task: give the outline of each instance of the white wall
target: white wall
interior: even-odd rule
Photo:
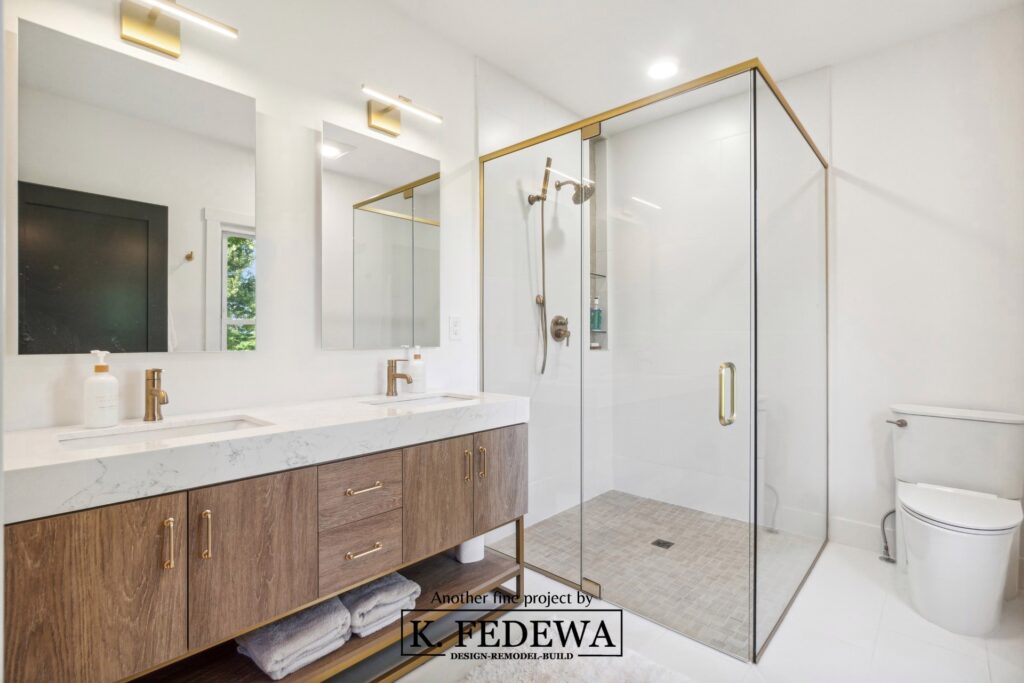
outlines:
[[[373,135],[365,129],[365,100],[358,91],[364,79],[407,96],[444,114],[444,126],[407,119],[395,144],[441,160],[442,317],[462,317],[462,341],[443,340],[441,349],[427,351],[431,382],[469,391],[478,387],[477,190],[473,56],[429,34],[383,4],[357,5],[320,0],[304,2],[282,11],[280,5],[230,0],[209,0],[203,11],[240,27],[241,39],[232,42],[197,28],[183,27],[183,55],[177,62],[120,41],[117,29],[117,4],[104,0],[21,0],[8,4],[4,27],[16,32],[18,16],[255,97],[259,113],[256,214],[260,236],[260,350],[251,354],[132,354],[113,359],[113,371],[122,382],[122,412],[127,416],[141,416],[144,368],[162,366],[171,401],[165,415],[383,391],[383,361],[395,351],[325,352],[319,348],[319,160],[315,146],[324,119]],[[84,356],[19,357],[7,354],[5,379],[5,430],[74,423],[81,420],[81,385],[90,364]],[[8,194],[16,175],[16,160],[7,155],[5,169]],[[8,52],[16,46],[16,36],[9,36]],[[7,90],[17,81],[8,75]],[[389,45],[383,57],[379,45]]]
[[[893,506],[894,480],[887,406],[900,402],[1024,412],[1024,179],[1024,7],[1019,7],[836,66],[831,70],[832,146],[832,343],[830,504],[832,540],[877,549],[879,517]]]
[[[168,206],[168,306],[171,350],[196,351],[205,348],[204,334],[206,297],[204,268],[206,244],[203,209],[212,209],[251,216],[255,209],[255,151],[108,109],[99,108],[49,92],[23,87],[18,90],[18,180]],[[8,288],[15,284],[16,251],[12,250],[6,265],[11,277]],[[7,326],[18,329],[16,311],[12,310]],[[194,251],[196,259],[188,263],[184,257],[186,252]]]

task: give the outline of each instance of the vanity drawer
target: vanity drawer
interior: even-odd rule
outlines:
[[[402,452],[397,450],[347,460],[318,467],[319,511],[319,530],[326,530],[402,507]]]
[[[325,595],[353,585],[361,581],[387,572],[402,563],[402,509],[396,509],[389,512],[321,532],[319,536],[319,594]]]

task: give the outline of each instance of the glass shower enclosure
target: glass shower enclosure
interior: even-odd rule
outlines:
[[[529,510],[526,521],[526,562],[532,568],[735,656],[750,661],[760,654],[827,539],[827,323],[826,162],[759,61],[752,60],[481,157],[482,389],[531,396]],[[502,529],[488,537],[490,547],[512,554],[512,538]]]

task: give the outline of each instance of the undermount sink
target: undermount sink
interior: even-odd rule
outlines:
[[[72,450],[77,450],[155,441],[202,435],[239,431],[268,425],[268,423],[244,416],[237,416],[207,421],[172,424],[150,423],[137,424],[94,431],[82,431],[59,435],[58,440],[63,447]]]
[[[365,404],[378,406],[385,405],[394,405],[397,407],[416,407],[461,402],[471,400],[476,397],[453,394],[429,394],[420,396],[412,396],[406,395],[394,397],[387,397],[366,401],[364,401]]]

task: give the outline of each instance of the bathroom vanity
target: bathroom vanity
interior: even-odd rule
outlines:
[[[232,638],[397,569],[423,587],[417,608],[439,617],[434,593],[482,595],[515,577],[521,595],[523,516],[527,509],[527,399],[507,396],[446,394],[410,400],[352,399],[168,420],[83,433],[69,427],[9,433],[5,437],[7,491],[5,541],[5,681],[113,681],[147,674],[155,680],[268,680],[248,659],[236,653]],[[285,680],[321,680],[381,652],[410,632],[398,623],[366,638],[354,638],[338,650]],[[514,521],[520,558],[488,550],[483,561],[463,566],[445,552],[465,541]],[[380,665],[380,673],[414,667],[417,659],[405,657]]]

